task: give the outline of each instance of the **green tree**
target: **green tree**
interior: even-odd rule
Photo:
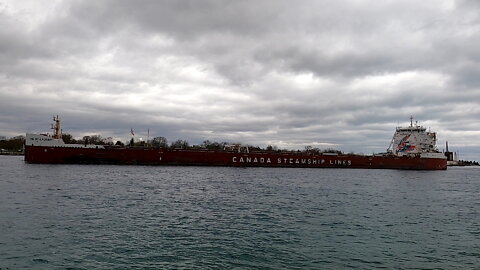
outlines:
[[[23,147],[25,141],[25,137],[23,136],[17,136],[10,139],[2,141],[0,141],[0,149],[4,149],[10,151],[20,151],[24,148]]]

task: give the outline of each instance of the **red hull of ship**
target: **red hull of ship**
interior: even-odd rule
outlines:
[[[220,166],[255,167],[297,167],[320,168],[354,168],[379,169],[439,170],[445,170],[447,166],[446,159],[413,157],[402,157],[386,155],[382,156],[342,155],[331,155],[327,154],[313,155],[303,153],[275,153],[271,152],[255,153],[242,153],[223,151],[193,150],[188,150],[153,148],[105,148],[107,149],[62,147],[30,146],[25,146],[25,161],[31,163],[58,164],[86,164],[167,165]]]

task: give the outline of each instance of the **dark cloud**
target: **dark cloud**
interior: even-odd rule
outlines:
[[[302,148],[307,145],[367,153],[385,151],[396,125],[408,124],[408,118],[413,114],[424,125],[438,131],[441,144],[448,139],[452,148],[458,147],[468,158],[480,160],[479,144],[480,56],[480,22],[477,1],[370,1],[298,1],[141,1],[59,1],[44,3],[33,1],[1,1],[0,8],[0,135],[12,136],[27,131],[46,131],[51,114],[61,114],[65,130],[77,136],[94,133],[126,140],[131,127],[141,133],[149,128],[153,134],[165,136],[171,140],[180,138],[199,143],[206,139],[295,148]]]

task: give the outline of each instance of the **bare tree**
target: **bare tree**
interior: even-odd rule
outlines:
[[[168,147],[168,142],[166,138],[164,137],[156,137],[152,139],[152,145],[154,146],[163,148]]]
[[[185,149],[189,147],[189,143],[185,140],[178,140],[176,141],[171,144],[171,148],[180,148]]]

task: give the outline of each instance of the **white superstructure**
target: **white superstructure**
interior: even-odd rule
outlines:
[[[54,122],[52,125],[53,133],[52,135],[46,134],[35,134],[27,133],[26,136],[25,144],[29,146],[40,146],[59,147],[82,148],[105,148],[101,145],[75,144],[65,144],[62,138],[61,130],[60,125],[60,120],[58,116],[53,118]]]
[[[410,126],[406,127],[397,127],[391,143],[389,148],[389,152],[399,156],[410,155],[420,155],[421,157],[436,158],[446,158],[443,154],[439,152],[436,146],[437,137],[435,132],[426,131],[425,127],[418,125],[418,123],[413,124],[413,117],[410,117],[411,121]]]
[[[61,138],[57,139],[52,136],[48,134],[35,134],[27,133],[26,135],[26,139],[25,144],[29,146],[40,146],[59,147],[80,148],[103,148],[105,147],[101,145],[97,145],[71,144],[65,144],[63,140]]]

